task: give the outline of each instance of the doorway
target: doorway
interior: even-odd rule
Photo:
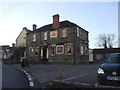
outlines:
[[[47,60],[47,48],[45,46],[43,49],[43,60]]]

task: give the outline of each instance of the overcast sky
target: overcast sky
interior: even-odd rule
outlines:
[[[115,34],[116,36],[116,41],[118,41],[118,2],[75,2],[38,2],[40,1],[32,2],[28,2],[28,0],[20,0],[20,2],[0,2],[0,45],[5,45],[7,44],[11,46],[15,41],[18,36],[22,30],[23,27],[27,27],[28,29],[32,30],[32,24],[36,24],[38,28],[48,24],[50,24],[54,21],[52,21],[52,16],[55,14],[59,14],[60,16],[60,21],[68,20],[78,25],[83,28],[89,32],[89,47],[92,48],[98,48],[94,45],[96,44],[96,40],[95,40],[99,34]],[[114,0],[116,1],[118,0]]]

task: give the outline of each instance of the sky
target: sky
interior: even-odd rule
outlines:
[[[117,0],[114,0],[110,2],[98,2],[94,1],[87,2],[89,1],[82,2],[84,1],[79,2],[77,1],[55,2],[54,1],[48,2],[45,0],[47,2],[36,1],[20,0],[19,2],[15,1],[8,1],[4,0],[6,1],[0,2],[0,45],[13,45],[11,44],[16,42],[15,41],[18,36],[22,30],[23,27],[27,27],[30,30],[32,30],[32,25],[35,24],[37,25],[37,28],[39,28],[45,25],[50,24],[53,22],[52,16],[56,14],[59,14],[60,16],[60,21],[68,20],[78,25],[83,28],[89,32],[89,47],[92,48],[97,48],[96,43],[97,42],[96,39],[97,38],[99,34],[115,34],[116,36],[116,40],[114,40],[118,43],[118,4]],[[116,47],[118,44],[115,44]],[[106,0],[108,1],[110,0]]]

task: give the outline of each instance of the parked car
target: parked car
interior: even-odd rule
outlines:
[[[112,53],[114,54],[109,55],[100,66],[98,69],[97,76],[98,84],[105,85],[120,86],[120,53]]]

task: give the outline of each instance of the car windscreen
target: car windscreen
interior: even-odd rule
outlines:
[[[120,63],[120,54],[115,54],[111,55],[108,57],[107,58],[105,61],[105,63]]]

